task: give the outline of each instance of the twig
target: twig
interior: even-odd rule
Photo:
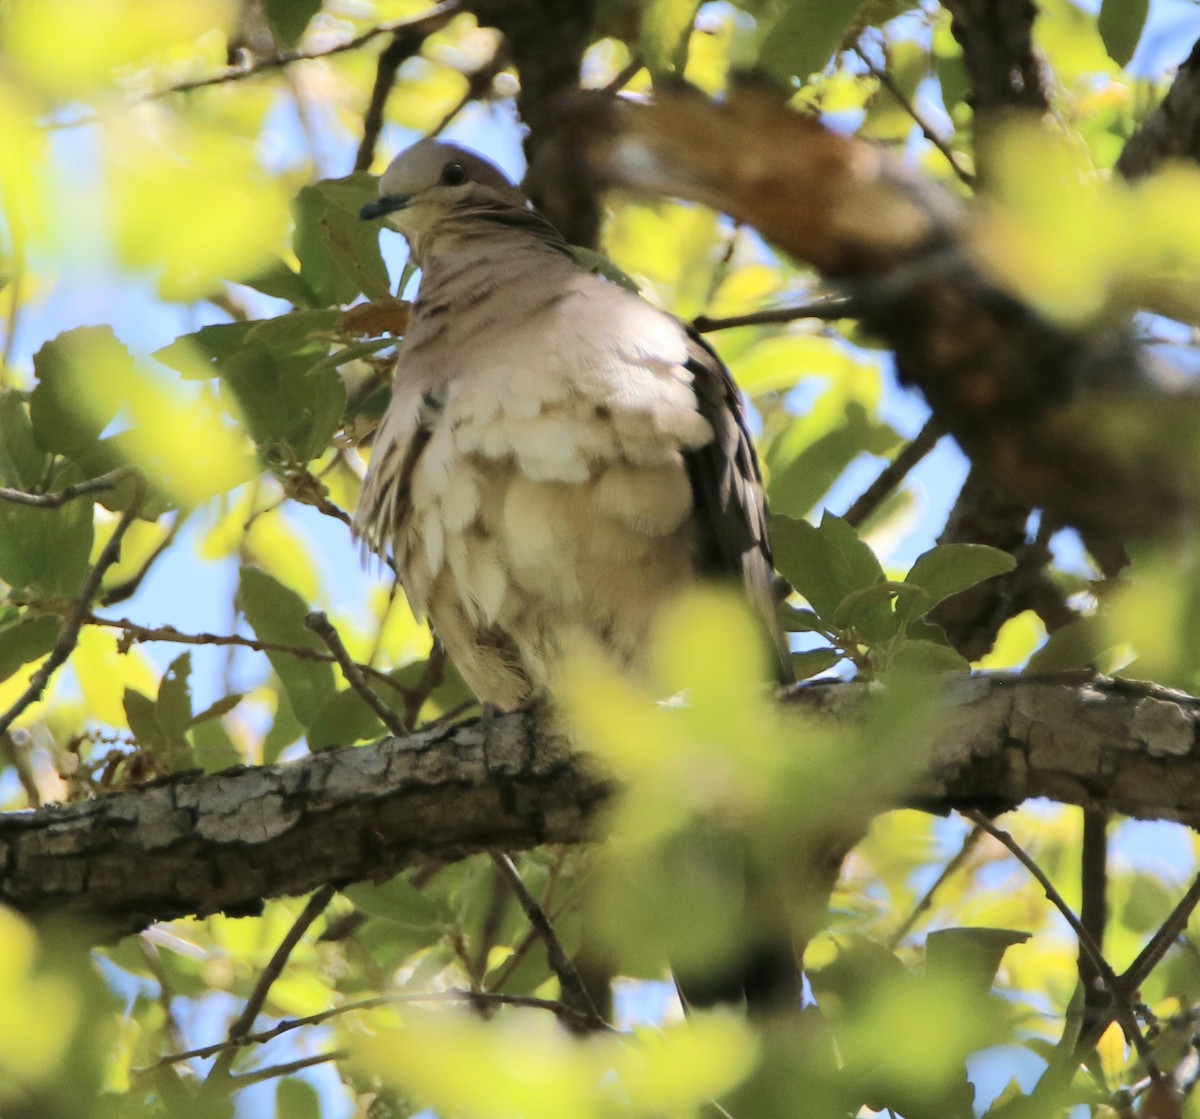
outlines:
[[[1126,970],[1119,978],[1120,985],[1128,991],[1136,990],[1146,978],[1187,926],[1190,916],[1200,902],[1200,875],[1198,875],[1183,897],[1148,943]]]
[[[31,507],[55,509],[80,496],[112,490],[122,481],[136,472],[134,467],[126,465],[99,476],[64,488],[60,490],[39,494],[4,487],[0,487],[0,499]]]
[[[316,649],[248,638],[238,635],[225,635],[209,633],[184,633],[169,625],[153,628],[141,626],[127,619],[108,619],[89,613],[84,618],[85,624],[121,630],[129,642],[159,642],[194,645],[209,645],[245,648],[264,653],[277,652],[303,659],[337,664],[336,658],[330,653]],[[410,689],[385,673],[368,665],[357,665],[360,671],[380,683],[388,685],[407,699]]]
[[[279,69],[297,62],[316,60],[359,48],[379,36],[388,34],[419,33],[421,28],[429,28],[423,34],[428,35],[449,21],[461,8],[460,0],[447,0],[420,16],[393,21],[377,25],[346,41],[313,51],[294,50],[259,59],[249,65],[231,67],[208,77],[180,83],[145,95],[138,100],[147,101],[215,85],[244,79],[265,71]]]
[[[0,716],[0,735],[5,734],[16,719],[33,703],[39,699],[54,672],[64,663],[75,649],[81,628],[88,616],[89,607],[101,584],[105,573],[119,559],[122,539],[137,515],[142,503],[142,497],[140,493],[122,515],[65,617],[52,650],[42,665],[33,675],[27,688],[7,712]]]
[[[545,944],[550,965],[558,978],[564,994],[569,994],[577,1006],[582,1007],[593,1028],[604,1024],[604,1020],[596,1009],[574,964],[562,946],[545,912],[529,891],[510,857],[499,851],[493,849],[490,853],[492,860],[513,890],[528,920]]]
[[[432,27],[427,31],[410,26],[393,32],[393,39],[378,56],[375,79],[363,124],[363,136],[355,157],[354,169],[360,171],[368,170],[374,158],[376,146],[382,130],[387,100],[395,83],[398,69],[406,61],[419,52],[426,38],[437,27]]]
[[[333,1050],[325,1053],[299,1059],[285,1064],[277,1065],[230,1077],[228,1082],[231,1088],[235,1091],[267,1080],[290,1075],[319,1064],[342,1059],[350,1055],[348,1050]]]
[[[646,66],[640,55],[635,52],[623,68],[603,87],[601,92],[612,95],[618,93]]]
[[[415,686],[411,688],[407,699],[404,721],[410,732],[415,726],[421,709],[431,693],[440,685],[443,679],[446,660],[445,649],[440,640],[435,640],[431,649],[421,676]]]
[[[1103,810],[1085,809],[1083,815],[1080,873],[1081,893],[1080,919],[1100,951],[1104,950],[1104,936],[1108,913],[1107,903],[1108,869],[1107,834],[1108,816]],[[1088,957],[1081,953],[1078,962],[1079,979],[1084,991],[1084,1020],[1081,1032],[1087,1035],[1093,1021],[1106,1016],[1108,998],[1105,991],[1098,984],[1099,978]]]
[[[977,823],[964,838],[957,852],[946,862],[938,876],[918,901],[905,919],[887,940],[887,948],[894,949],[899,945],[916,924],[920,917],[931,907],[933,898],[938,890],[962,867],[984,833],[982,829]]]
[[[491,58],[467,76],[468,80],[468,87],[456,104],[445,113],[440,122],[430,131],[429,136],[439,136],[463,110],[471,102],[482,99],[489,92],[496,77],[507,64],[507,55],[499,48]]]
[[[859,45],[855,43],[853,50],[867,67],[869,72],[884,86],[905,112],[918,126],[926,138],[944,157],[957,177],[965,184],[972,187],[975,185],[975,176],[961,164],[958,155],[949,144],[923,117],[886,68],[878,68],[870,60]]]
[[[862,309],[854,299],[844,296],[825,296],[795,307],[779,308],[723,318],[712,318],[702,315],[693,320],[692,325],[697,332],[703,333],[749,325],[779,324],[807,318],[829,321],[856,317]]]
[[[306,1016],[282,1021],[270,1029],[167,1055],[152,1064],[132,1069],[133,1074],[139,1076],[147,1075],[173,1064],[196,1059],[206,1059],[230,1048],[242,1048],[256,1044],[264,1044],[283,1034],[308,1026],[317,1025],[344,1014],[398,1004],[453,1002],[483,1003],[546,1010],[558,1016],[584,1024],[587,1020],[585,1015],[558,1001],[528,996],[509,995],[493,992],[478,992],[457,988],[433,992],[416,992],[377,996],[345,1004]]]
[[[101,606],[108,607],[124,601],[131,597],[138,589],[154,564],[174,541],[183,523],[183,515],[177,515],[162,539],[136,573],[129,579],[109,589],[98,601]]]
[[[305,617],[305,625],[326,644],[351,686],[394,736],[403,737],[409,733],[409,729],[393,710],[383,703],[379,696],[367,683],[363,672],[349,655],[335,629],[323,612],[314,610]]]
[[[229,1028],[228,1039],[232,1043],[249,1033],[269,994],[271,986],[281,974],[291,954],[307,930],[326,908],[336,892],[335,887],[327,885],[316,890],[285,936],[260,975],[241,1014]],[[222,1051],[206,1079],[206,1087],[229,1079],[229,1073],[236,1050],[237,1046]]]
[[[865,491],[856,499],[842,518],[855,528],[860,527],[878,508],[908,474],[935,446],[944,432],[936,418],[931,418],[916,435],[881,472]]]
[[[1139,1028],[1134,1011],[1118,978],[1084,925],[1062,897],[1041,868],[1006,831],[999,828],[985,815],[976,809],[966,810],[963,815],[985,831],[1004,846],[1039,883],[1047,898],[1067,921],[1077,936],[1081,951],[1087,958],[1112,998],[1112,1011],[1150,1076],[1156,1082],[1163,1078],[1149,1044]]]

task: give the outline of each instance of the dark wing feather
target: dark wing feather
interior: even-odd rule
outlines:
[[[702,576],[713,578],[732,577],[741,581],[751,602],[760,613],[774,643],[779,681],[788,684],[793,678],[787,644],[778,624],[773,586],[774,573],[769,536],[769,519],[758,461],[748,429],[740,395],[727,369],[712,349],[698,335],[689,331],[687,369],[692,372],[699,410],[712,427],[716,437],[705,446],[684,453],[692,488],[698,537],[698,570]]]

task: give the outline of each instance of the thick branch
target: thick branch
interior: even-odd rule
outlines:
[[[88,802],[0,816],[0,900],[31,914],[56,912],[94,921],[101,936],[130,933],[153,921],[213,912],[254,913],[264,898],[303,893],[323,884],[382,878],[424,859],[448,860],[488,848],[515,850],[549,842],[572,843],[586,839],[595,809],[612,793],[612,781],[519,713],[356,749],[324,752],[288,765],[233,770],[213,776],[183,775]],[[1018,678],[966,678],[953,682],[946,692],[940,726],[931,729],[931,759],[916,779],[894,790],[894,801],[944,812],[952,807],[1006,808],[1033,797],[1200,826],[1200,699],[1103,680],[1083,684]],[[834,719],[853,717],[867,693],[861,684],[825,684],[798,688],[792,701],[812,712]]]
[[[1138,179],[1156,171],[1164,161],[1174,158],[1200,160],[1200,42],[1196,42],[1188,58],[1181,65],[1172,86],[1162,102],[1126,144],[1116,164],[1117,171],[1128,180]]]

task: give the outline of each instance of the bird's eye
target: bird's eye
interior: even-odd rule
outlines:
[[[451,162],[444,165],[441,175],[441,184],[452,186],[460,185],[466,182],[468,178],[468,174],[466,169],[462,164],[455,162]]]

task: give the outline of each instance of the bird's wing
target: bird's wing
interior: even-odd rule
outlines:
[[[730,375],[717,355],[698,335],[689,331],[687,368],[692,375],[698,409],[714,430],[714,439],[703,446],[684,453],[692,488],[698,534],[698,565],[701,576],[741,579],[749,598],[762,617],[775,647],[779,681],[784,684],[793,680],[787,643],[778,623],[773,585],[774,573],[769,536],[769,519],[760,471],[739,392]]]

